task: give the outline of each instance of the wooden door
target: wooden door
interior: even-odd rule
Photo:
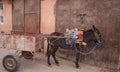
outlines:
[[[13,26],[12,24],[13,28],[13,32],[14,31],[24,32],[24,0],[14,0],[13,2],[13,6],[12,9],[13,7],[12,12],[12,18]]]
[[[39,33],[40,27],[39,22],[40,24],[40,19],[39,17],[40,13],[39,15],[40,11],[40,7],[39,3],[40,5],[40,0],[25,0],[25,32],[30,33]]]
[[[14,0],[13,3],[13,31],[18,31],[28,33],[40,33],[40,0]]]

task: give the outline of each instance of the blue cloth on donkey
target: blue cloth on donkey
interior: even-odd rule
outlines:
[[[71,46],[69,47],[73,47],[75,43],[76,37],[77,36],[75,30],[76,29],[71,29],[70,32],[70,38],[66,39],[66,44],[69,45]]]

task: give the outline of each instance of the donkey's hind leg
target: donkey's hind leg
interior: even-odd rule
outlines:
[[[75,62],[76,68],[79,68],[79,59],[80,53],[76,53],[76,61]]]
[[[80,51],[78,44],[76,46],[77,50],[76,48],[77,52],[76,50],[76,61],[75,62],[76,68],[79,68],[79,59],[80,55],[79,51]]]

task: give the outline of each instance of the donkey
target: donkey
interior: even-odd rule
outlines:
[[[64,38],[64,34],[62,33],[56,32],[54,32],[49,35],[51,36],[58,36],[58,38],[48,37],[47,40],[48,44],[47,51],[47,61],[48,65],[51,65],[50,60],[50,58],[51,54],[56,64],[59,64],[58,60],[56,58],[56,50],[57,52],[58,48],[71,49],[75,49],[79,52],[76,52],[76,57],[75,62],[76,68],[79,68],[79,60],[80,52],[79,54],[80,48],[80,46],[79,48],[77,43],[73,44],[76,45],[71,47],[73,48],[69,48],[72,46],[67,45],[66,42],[66,38]],[[83,31],[83,41],[87,43],[91,42],[92,41],[96,43],[99,43],[101,39],[101,35],[99,30],[93,25],[93,27],[92,25],[93,29],[88,29],[90,30]],[[97,34],[97,38],[96,35],[95,34]]]

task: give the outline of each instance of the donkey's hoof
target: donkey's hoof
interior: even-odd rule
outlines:
[[[48,66],[51,66],[51,63],[48,63]]]
[[[78,65],[76,66],[77,70],[80,66]]]
[[[59,62],[54,62],[58,65],[59,65]]]
[[[53,65],[49,65],[47,66],[51,68],[52,66]]]

